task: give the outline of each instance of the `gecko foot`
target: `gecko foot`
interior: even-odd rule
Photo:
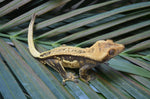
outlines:
[[[88,82],[95,79],[96,77],[95,78],[94,73],[90,73],[92,74],[87,75],[89,74],[81,75],[80,74],[80,79],[83,81],[88,84]]]
[[[76,83],[78,83],[78,79],[77,81],[78,76],[75,76],[73,73],[69,72],[71,73],[67,73],[67,77],[64,79],[63,80],[63,85],[65,85],[65,82],[68,81],[72,81]]]

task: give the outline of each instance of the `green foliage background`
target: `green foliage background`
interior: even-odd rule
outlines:
[[[119,0],[110,0],[103,2],[96,0],[91,1],[79,0],[81,1],[69,0],[12,0],[2,0],[0,3],[0,99],[49,99],[47,98],[56,99],[92,99],[130,99],[134,98],[139,99],[149,99],[150,95],[150,19],[150,2],[146,0],[127,0],[123,1]],[[35,12],[38,16],[36,19],[34,34],[36,46],[40,51],[48,50],[59,46],[63,44],[71,45],[72,46],[85,47],[89,46],[98,40],[105,39],[111,39],[118,43],[124,44],[126,47],[125,51],[116,57],[107,62],[110,64],[102,64],[92,70],[96,73],[96,79],[87,84],[79,80],[79,83],[68,82],[64,87],[61,82],[62,78],[58,73],[48,66],[41,63],[36,59],[31,56],[28,50],[27,39],[27,32],[30,19]],[[75,70],[71,70],[72,72],[76,72]]]

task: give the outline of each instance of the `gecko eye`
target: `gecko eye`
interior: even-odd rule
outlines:
[[[110,49],[112,50],[109,50],[109,55],[114,55],[115,54],[115,50],[114,49]]]

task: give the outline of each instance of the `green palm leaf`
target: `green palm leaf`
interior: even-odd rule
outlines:
[[[119,2],[121,0],[114,0],[101,3],[97,3],[100,1],[94,0],[95,4],[84,7],[83,6],[84,4],[88,4],[88,2],[83,0],[78,3],[72,0],[37,0],[33,1],[29,0],[24,1],[20,0],[15,0],[7,2],[3,1],[0,2],[0,49],[0,98],[9,99],[13,98],[16,99],[24,99],[28,98],[37,99],[45,99],[49,98],[56,99],[54,98],[61,99],[102,99],[113,99],[111,98],[120,99],[127,99],[131,98],[142,99],[148,99],[150,96],[150,36],[150,28],[149,30],[150,22],[149,18],[150,12],[150,2],[143,2],[135,3],[127,5],[122,2],[124,1]],[[54,70],[50,67],[41,63],[36,59],[31,56],[28,50],[27,40],[27,36],[28,24],[31,17],[35,12],[39,16],[36,18],[35,31],[34,29],[35,42],[38,49],[42,51],[51,49],[65,43],[74,46],[84,47],[85,46],[89,46],[98,40],[105,39],[113,39],[115,42],[125,44],[126,48],[124,52],[110,60],[107,64],[105,63],[93,69],[96,75],[96,80],[90,81],[88,85],[79,79],[79,83],[67,82],[65,87],[61,84],[62,79],[61,76]],[[69,9],[69,5],[73,6],[72,4],[77,7],[83,7],[74,10],[63,13],[63,9]],[[119,3],[120,6],[117,7],[113,5]],[[75,70],[71,70],[69,71],[76,72]],[[14,13],[21,11],[15,15]],[[111,10],[108,9],[110,6]],[[105,11],[101,9],[106,9]]]

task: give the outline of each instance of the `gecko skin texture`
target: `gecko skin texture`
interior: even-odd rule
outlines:
[[[93,79],[93,77],[89,71],[94,67],[109,60],[123,51],[125,47],[123,46],[125,45],[115,43],[111,40],[100,40],[94,43],[91,47],[85,48],[76,47],[70,46],[62,46],[40,53],[40,52],[36,50],[33,39],[33,28],[35,19],[35,15],[34,14],[29,25],[28,34],[28,42],[29,50],[32,56],[39,59],[45,64],[47,64],[54,69],[62,76],[63,79],[63,83],[64,85],[66,81],[70,81],[77,82],[77,76],[70,72],[68,74],[65,69],[66,68],[70,68],[74,69],[77,68],[79,69],[79,73],[80,79],[86,82],[87,82]]]

